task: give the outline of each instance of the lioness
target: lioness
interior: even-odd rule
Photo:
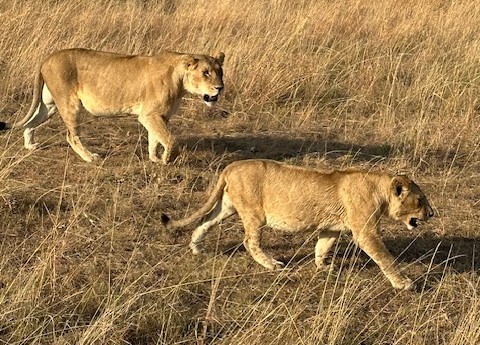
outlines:
[[[0,129],[24,127],[24,144],[27,149],[34,149],[39,146],[34,140],[35,128],[48,119],[57,109],[67,128],[67,140],[71,147],[83,160],[90,162],[99,157],[83,146],[78,136],[79,114],[82,107],[95,116],[129,114],[138,116],[138,120],[148,131],[148,146],[149,158],[156,163],[159,159],[156,151],[159,143],[164,149],[162,160],[164,164],[169,162],[174,144],[174,139],[167,127],[168,120],[178,109],[181,101],[186,92],[201,95],[206,104],[210,106],[216,102],[224,86],[222,67],[224,56],[223,52],[215,57],[204,55],[192,55],[165,51],[153,56],[133,56],[82,49],[67,49],[52,53],[41,65],[35,79],[32,105],[24,119],[14,124],[0,122]]]
[[[434,214],[424,194],[414,182],[405,176],[394,176],[386,173],[365,171],[340,171],[324,172],[317,170],[293,166],[269,160],[243,160],[228,165],[221,174],[217,183],[206,204],[188,218],[171,222],[168,216],[162,214],[162,221],[167,227],[176,228],[184,227],[204,217],[203,223],[195,229],[189,246],[195,255],[202,250],[202,242],[208,230],[222,220],[238,212],[245,229],[244,245],[257,262],[268,269],[282,268],[283,264],[267,255],[260,247],[261,234],[265,226],[290,232],[319,230],[319,236],[315,248],[315,262],[318,267],[323,266],[325,256],[342,230],[351,230],[355,241],[378,265],[394,287],[398,289],[413,289],[413,282],[398,271],[394,259],[386,248],[379,235],[379,220],[384,213],[395,220],[401,220],[410,229],[416,228],[420,221],[428,220]]]

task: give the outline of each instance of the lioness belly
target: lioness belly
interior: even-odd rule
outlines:
[[[268,226],[274,229],[286,232],[297,232],[314,231],[327,228],[334,231],[341,231],[345,229],[345,225],[341,221],[335,217],[327,217],[327,219],[317,220],[319,219],[311,219],[299,218],[291,215],[285,214],[287,215],[267,215],[266,220],[267,226]]]
[[[286,232],[296,232],[303,231],[307,230],[310,226],[309,226],[304,222],[297,220],[285,219],[284,217],[272,216],[267,216],[267,225],[273,229],[280,230]]]
[[[134,114],[138,115],[142,112],[143,104],[142,102],[126,102],[118,101],[120,102],[102,100],[102,98],[87,94],[81,94],[80,98],[82,105],[87,111],[93,115],[98,116],[110,116],[130,114]]]

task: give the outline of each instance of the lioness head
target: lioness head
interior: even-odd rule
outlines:
[[[186,70],[184,81],[184,86],[187,91],[193,94],[197,94],[202,96],[204,101],[208,106],[212,106],[218,99],[224,87],[222,65],[225,57],[224,53],[219,53],[218,56],[214,57],[206,55],[197,55],[189,56],[185,64]]]
[[[411,180],[407,177],[402,175],[393,177],[391,184],[391,195],[389,207],[389,214],[396,220],[400,220],[404,222],[409,230],[417,227],[420,221],[425,221],[434,215],[434,213],[426,197],[419,187]]]

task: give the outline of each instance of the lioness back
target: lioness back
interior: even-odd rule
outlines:
[[[129,55],[83,49],[67,49],[52,53],[41,66],[41,71],[43,78],[57,104],[62,98],[62,94],[69,91],[75,93],[84,108],[93,115],[101,116],[123,114],[141,115],[141,113],[151,113],[160,107],[163,117],[167,119],[172,115],[170,107],[177,101],[184,91],[178,77],[173,72],[175,66],[182,65],[185,61],[185,54],[165,51],[153,56]]]
[[[261,210],[268,226],[291,232],[311,229],[312,226],[316,228],[321,224],[328,223],[330,218],[325,216],[336,212],[336,208],[340,208],[339,188],[335,182],[338,178],[335,171],[325,172],[288,165],[279,162],[266,160],[248,160],[235,163],[226,169],[227,173],[225,177],[229,196],[235,205],[240,204],[245,207]]]

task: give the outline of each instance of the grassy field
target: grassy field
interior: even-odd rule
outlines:
[[[425,0],[393,2],[385,0],[304,1],[255,1],[131,0],[65,1],[1,0],[0,5],[0,120],[22,119],[30,105],[34,72],[41,61],[55,49],[81,47],[136,54],[151,54],[163,49],[199,53],[225,52],[225,93],[215,110],[204,107],[199,97],[189,96],[170,123],[181,148],[176,164],[164,166],[148,162],[146,130],[133,118],[93,120],[86,114],[82,135],[85,144],[105,157],[99,164],[84,163],[67,145],[65,127],[57,115],[36,132],[43,148],[30,153],[23,148],[21,130],[0,134],[0,344],[373,344],[480,344],[479,224],[480,220],[480,6],[474,1]],[[264,248],[288,264],[284,270],[271,272],[256,264],[242,246],[243,232],[238,218],[225,222],[206,238],[206,254],[194,258],[187,249],[191,230],[171,235],[162,230],[159,217],[163,211],[178,219],[199,207],[219,170],[232,161],[247,158],[271,158],[303,166],[344,168],[354,166],[406,173],[422,186],[437,215],[416,231],[407,231],[404,225],[386,220],[382,225],[384,241],[407,275],[417,280],[418,292],[395,292],[376,265],[354,246],[350,234],[343,234],[333,250],[330,270],[316,271],[313,258],[314,236],[271,233],[264,237]]]

